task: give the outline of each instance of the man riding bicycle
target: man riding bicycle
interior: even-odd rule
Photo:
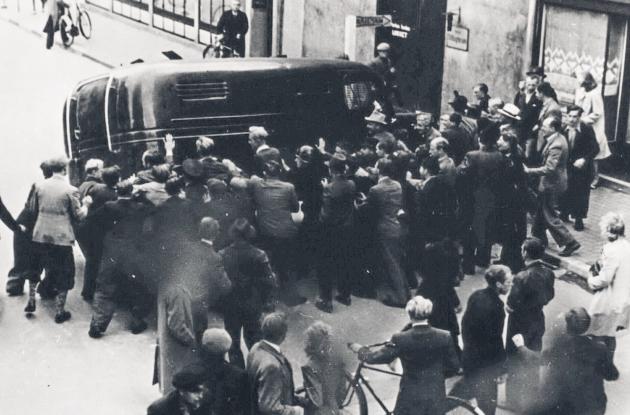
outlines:
[[[433,306],[431,301],[420,296],[416,296],[407,303],[406,310],[409,315],[411,322],[399,333],[394,334],[389,342],[377,350],[372,351],[368,348],[353,344],[353,349],[358,351],[359,359],[367,363],[376,364],[392,363],[397,357],[401,359],[403,370],[400,387],[394,411],[394,415],[428,415],[445,414],[446,408],[445,378],[456,375],[459,368],[459,362],[453,341],[449,332],[431,327],[428,322]]]

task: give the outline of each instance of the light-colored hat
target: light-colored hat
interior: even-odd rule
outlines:
[[[376,50],[379,51],[389,51],[391,48],[389,44],[385,42],[383,42],[378,44]]]
[[[103,168],[104,164],[103,160],[94,158],[87,160],[84,167],[84,168],[86,172],[94,169],[99,170]]]
[[[266,139],[269,135],[265,128],[261,126],[252,126],[250,127],[249,128],[249,134],[250,138],[259,138]]]
[[[521,120],[520,113],[521,112],[519,108],[515,105],[511,103],[505,103],[503,107],[498,109],[497,112],[505,116],[515,120]]]
[[[387,125],[386,118],[385,114],[377,109],[375,109],[368,117],[364,117],[367,122],[371,122],[384,125]]]
[[[226,330],[218,328],[211,328],[204,331],[202,338],[202,344],[205,350],[209,353],[215,355],[222,355],[228,352],[232,344],[232,340],[230,336]]]

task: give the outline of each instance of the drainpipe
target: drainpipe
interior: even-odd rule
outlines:
[[[536,32],[536,20],[538,8],[538,4],[539,0],[528,0],[528,9],[526,33],[525,40],[522,73],[524,73],[533,65],[539,62],[532,62],[532,52],[534,47],[534,43]]]
[[[275,12],[277,12],[276,19],[275,18],[276,23],[275,34],[276,35],[275,42],[275,50],[272,56],[278,56],[283,55],[283,34],[284,12],[284,0],[277,0],[277,6]]]

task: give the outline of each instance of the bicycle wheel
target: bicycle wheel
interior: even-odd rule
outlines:
[[[86,10],[81,10],[79,14],[79,28],[81,33],[86,39],[90,39],[92,34],[92,24],[90,16]]]
[[[343,415],[368,415],[368,408],[365,394],[360,384],[355,384],[353,375],[349,372],[345,372],[345,379],[346,383],[345,388],[345,393],[343,401],[340,406]]]
[[[450,408],[446,413],[448,415],[460,415],[469,414],[484,415],[483,411],[477,407],[471,404],[467,401],[460,398],[455,397],[451,396],[447,396],[446,399],[447,403],[447,407]]]
[[[72,26],[70,22],[69,24],[69,19],[62,17],[59,25],[59,29],[63,45],[67,47],[71,46],[74,40],[74,37],[72,33]]]

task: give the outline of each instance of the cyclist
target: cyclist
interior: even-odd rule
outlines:
[[[431,301],[420,296],[416,296],[407,303],[406,310],[410,318],[411,322],[405,326],[402,332],[394,334],[389,342],[378,350],[371,351],[366,347],[357,345],[352,348],[358,351],[359,359],[365,362],[373,364],[391,363],[397,358],[401,359],[403,371],[398,395],[394,411],[394,415],[433,415],[445,413],[445,378],[456,375],[459,368],[459,362],[450,332],[431,327],[428,321],[432,311],[433,305]]]

